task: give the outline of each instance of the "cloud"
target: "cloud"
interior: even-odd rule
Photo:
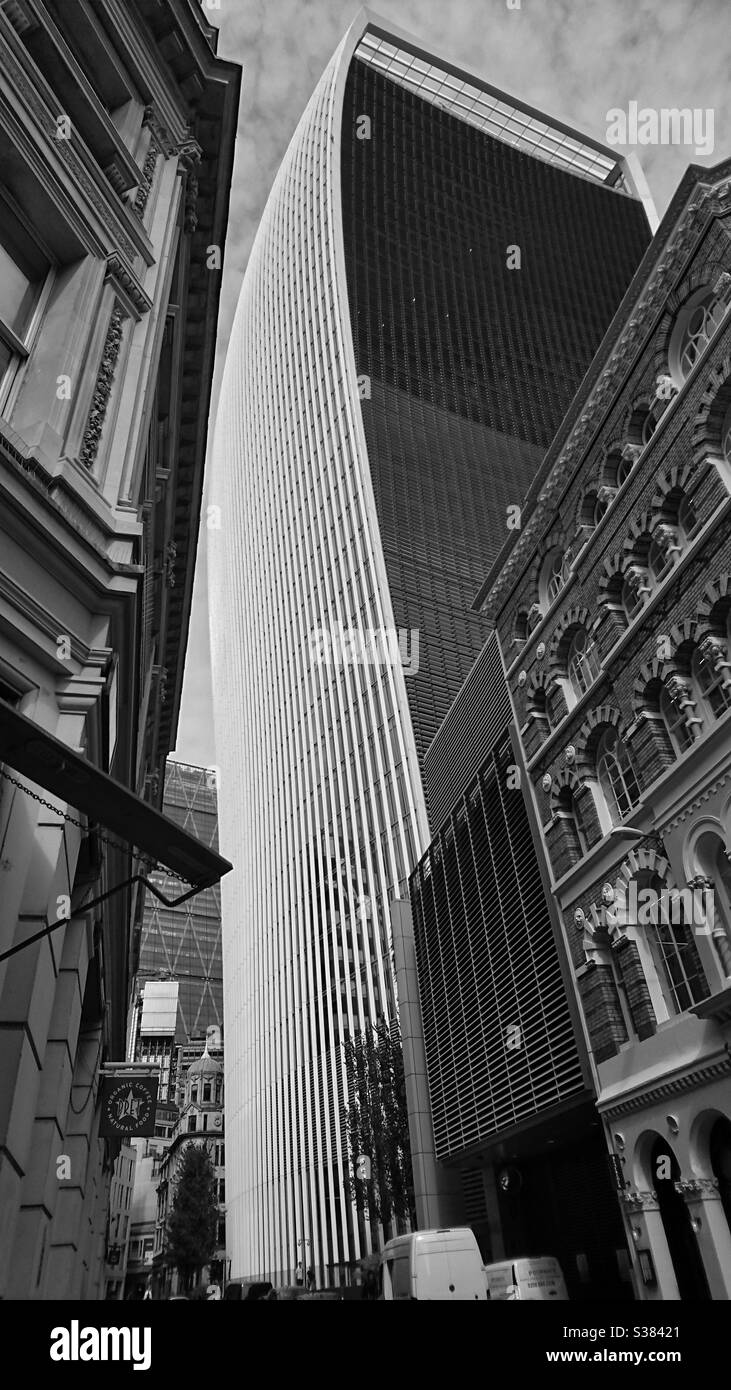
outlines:
[[[641,106],[714,109],[716,151],[700,163],[713,164],[731,154],[727,93],[731,40],[726,0],[521,0],[521,9],[509,9],[505,0],[381,0],[376,12],[387,22],[419,38],[424,47],[480,74],[485,81],[601,141],[605,141],[608,111],[635,101]],[[220,25],[219,54],[243,63],[244,75],[222,293],[213,402],[215,407],[225,351],[253,238],[275,175],[300,116],[328,60],[360,7],[335,0],[221,0],[221,9],[211,11],[210,19]],[[199,556],[178,746],[179,755],[191,761],[214,762],[208,657],[204,556]],[[686,168],[696,157],[687,147],[641,147],[638,152],[661,216]]]

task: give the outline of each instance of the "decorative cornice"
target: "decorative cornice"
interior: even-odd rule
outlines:
[[[725,772],[712,783],[705,787],[704,791],[690,802],[685,803],[682,810],[670,820],[663,824],[663,834],[675,828],[684,822],[691,815],[702,808],[707,801],[729,782],[731,778],[731,768]]]
[[[655,1103],[697,1088],[715,1081],[731,1072],[731,1057],[728,1056],[716,1063],[703,1067],[697,1067],[667,1081],[606,1105],[599,1099],[597,1107],[604,1118],[613,1120],[631,1112],[645,1109]]]
[[[131,262],[140,253],[124,231],[120,220],[114,217],[110,204],[85,168],[84,164],[74,149],[70,140],[56,138],[56,122],[37,89],[16,59],[10,48],[6,44],[3,55],[4,67],[20,105],[24,105],[30,112],[68,168],[75,182],[95,209],[113,240]]]
[[[86,468],[91,468],[96,458],[122,340],[124,315],[120,305],[116,304],[111,315],[90,409],[79,455],[79,460]]]
[[[125,291],[136,308],[141,314],[149,312],[152,307],[152,302],[142,287],[139,281],[125,261],[117,253],[113,253],[107,257],[107,277],[115,281],[118,286]]]

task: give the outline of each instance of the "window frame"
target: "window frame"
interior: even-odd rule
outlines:
[[[641,801],[641,789],[633,769],[629,752],[623,739],[613,724],[604,730],[598,743],[595,760],[597,778],[612,825],[622,824]],[[636,790],[636,795],[633,799],[628,780],[628,772]],[[617,792],[617,783],[620,787],[622,796],[627,805],[624,810]],[[611,765],[616,769],[617,776],[612,776]]]
[[[601,673],[601,665],[598,648],[592,633],[581,627],[576,629],[569,646],[566,659],[566,672],[573,692],[577,699],[581,699],[589,690]],[[583,650],[578,650],[577,643],[580,638],[583,643]]]
[[[46,310],[57,271],[57,262],[50,250],[8,189],[0,185],[0,216],[4,205],[32,243],[35,250],[47,264],[45,276],[36,283],[36,295],[22,335],[15,330],[0,316],[0,339],[10,351],[9,360],[4,370],[0,371],[0,417],[6,417],[16,398],[23,369],[35,345]]]

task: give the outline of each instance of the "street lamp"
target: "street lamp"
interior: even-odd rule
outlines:
[[[311,1242],[310,1238],[299,1238],[297,1242],[298,1250],[302,1250],[302,1257],[299,1262],[299,1266],[302,1270],[302,1285],[306,1285],[307,1270],[308,1264],[308,1259],[305,1247],[311,1247]],[[295,1274],[295,1283],[296,1281],[296,1272]]]

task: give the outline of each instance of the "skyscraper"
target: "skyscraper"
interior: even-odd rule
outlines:
[[[348,1101],[342,1039],[395,1010],[388,904],[407,893],[408,876],[431,837],[419,762],[484,640],[488,626],[470,607],[486,563],[503,541],[510,508],[518,506],[650,239],[646,215],[626,166],[604,150],[418,49],[362,12],[337,50],[305,111],[276,178],[251,255],[225,369],[214,452],[212,500],[220,512],[209,543],[216,730],[222,773],[221,838],[238,871],[224,891],[229,1240],[233,1274],[290,1274],[301,1255],[327,1276],[368,1248],[372,1234],[359,1223],[350,1194],[344,1116]]]
[[[147,981],[172,980],[178,982],[175,1041],[182,1044],[195,1035],[203,1035],[211,1024],[221,1027],[223,1020],[223,981],[222,976],[220,887],[217,883],[176,908],[170,908],[148,892],[145,901],[136,974],[136,993],[140,992]],[[210,848],[218,849],[218,816],[215,771],[170,760],[166,763],[163,808],[169,818]],[[156,870],[151,876],[152,882],[166,894],[165,875]]]

